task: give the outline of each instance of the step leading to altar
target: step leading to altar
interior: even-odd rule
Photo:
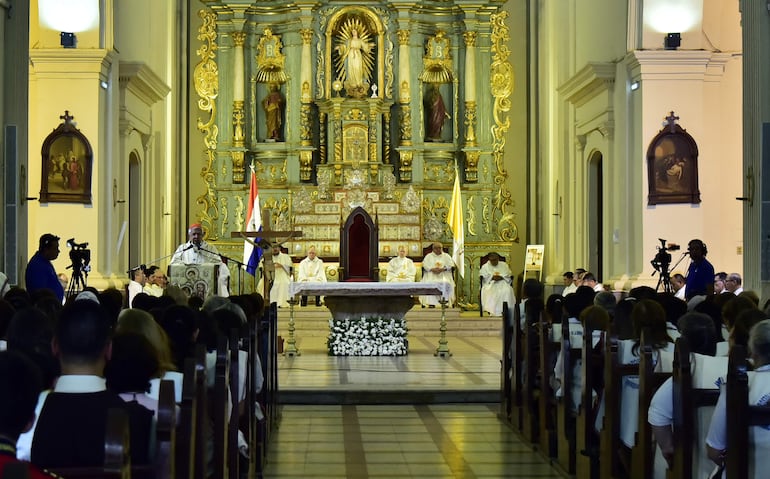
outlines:
[[[489,336],[500,337],[502,325],[500,316],[479,316],[478,311],[462,311],[458,308],[447,308],[446,312],[447,330],[447,337],[460,336]],[[321,336],[326,338],[329,334],[329,321],[331,317],[330,311],[324,306],[318,307],[309,305],[304,307],[294,307],[295,334],[298,339],[303,336],[316,337]],[[439,326],[441,319],[441,308],[421,308],[419,304],[415,306],[405,314],[409,337],[430,336],[438,336]],[[279,325],[278,329],[279,333],[284,339],[288,338],[289,308],[279,308],[278,313]]]

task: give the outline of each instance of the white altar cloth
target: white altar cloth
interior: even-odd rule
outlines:
[[[293,296],[297,295],[346,296],[407,296],[430,295],[440,295],[448,301],[451,293],[451,284],[443,282],[420,282],[408,283],[386,282],[329,282],[325,283],[313,282],[294,282],[289,285],[289,294]]]

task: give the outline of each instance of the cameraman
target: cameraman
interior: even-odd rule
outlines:
[[[688,244],[688,250],[691,260],[686,279],[686,283],[685,296],[688,301],[695,296],[712,294],[713,290],[713,285],[715,273],[713,266],[705,257],[707,254],[707,249],[705,243],[698,239],[693,239]]]
[[[39,240],[39,249],[30,260],[26,268],[25,279],[27,291],[31,294],[38,290],[47,289],[53,291],[59,300],[63,302],[64,296],[64,288],[59,279],[53,266],[52,261],[58,257],[60,252],[59,245],[59,237],[52,234],[46,233],[41,236]]]

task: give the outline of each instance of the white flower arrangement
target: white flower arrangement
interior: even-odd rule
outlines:
[[[393,356],[406,355],[408,351],[406,320],[402,319],[397,319],[378,317],[362,317],[358,319],[346,319],[342,320],[330,319],[330,333],[327,344],[329,355],[340,356],[363,356],[388,355]]]

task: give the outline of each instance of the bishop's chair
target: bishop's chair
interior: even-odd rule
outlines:
[[[340,254],[339,273],[341,281],[379,281],[378,226],[360,205],[351,212],[340,231]]]

